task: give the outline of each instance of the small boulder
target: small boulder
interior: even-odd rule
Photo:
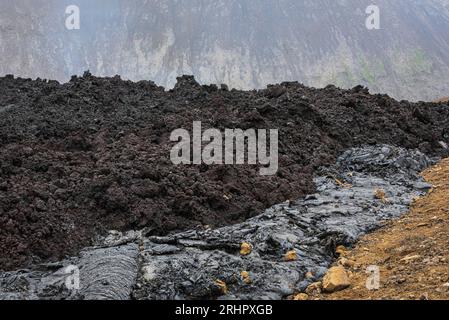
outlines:
[[[284,260],[288,262],[293,261],[294,261],[298,260],[298,256],[296,250],[290,250],[292,251],[288,251],[284,256]]]
[[[345,268],[340,266],[330,268],[323,280],[322,284],[324,292],[330,293],[343,290],[349,287],[351,284]]]
[[[241,244],[240,253],[242,256],[246,256],[250,254],[252,252],[252,248],[251,244],[244,242]]]
[[[251,280],[249,272],[245,271],[242,271],[241,273],[241,277],[243,281],[244,282],[249,285],[250,284],[252,283],[252,280]]]

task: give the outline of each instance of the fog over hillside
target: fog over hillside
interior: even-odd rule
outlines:
[[[13,0],[0,0],[0,73],[34,78],[38,77],[67,81],[72,74],[81,74],[88,69],[95,75],[120,75],[124,78],[133,80],[148,79],[167,87],[173,87],[177,75],[192,74],[202,83],[226,83],[231,87],[247,89],[264,87],[270,83],[293,80],[320,87],[331,83],[341,87],[350,87],[360,84],[368,86],[372,92],[387,93],[398,99],[431,100],[449,95],[449,0],[188,0]],[[65,25],[65,8],[72,3],[80,7],[80,30],[68,30]],[[368,14],[364,11],[371,3],[380,7],[380,30],[368,30],[365,25]]]

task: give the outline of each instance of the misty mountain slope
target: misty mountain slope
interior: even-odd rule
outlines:
[[[12,73],[21,76],[53,78],[64,82],[73,74],[79,74],[88,69],[99,75],[119,75],[133,80],[150,79],[171,88],[180,74],[194,74],[201,83],[226,83],[232,87],[245,89],[263,87],[267,84],[291,80],[296,80],[311,86],[324,86],[330,83],[343,87],[365,84],[374,92],[384,92],[401,99],[432,100],[448,94],[449,90],[449,0],[379,0],[375,2],[380,8],[381,30],[368,30],[365,26],[366,8],[373,1],[357,0],[210,0],[158,0],[146,1],[100,0],[94,1],[18,0],[14,1],[0,0],[0,74]],[[78,4],[81,11],[81,30],[67,30],[65,26],[65,7],[70,4]]]

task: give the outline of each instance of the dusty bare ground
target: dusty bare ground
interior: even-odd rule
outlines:
[[[441,103],[448,102],[449,100],[449,95],[448,97],[444,97],[436,100],[433,102],[437,103]]]
[[[410,299],[449,300],[449,158],[423,172],[424,178],[434,186],[429,195],[425,197],[417,199],[412,206],[410,213],[398,220],[387,223],[385,227],[364,237],[353,251],[342,252],[343,259],[351,285],[348,289],[330,294],[319,293],[320,290],[309,290],[309,299],[340,299],[344,300],[363,299]],[[366,283],[368,278],[367,267],[375,264],[380,270],[380,289],[373,291],[367,289]]]

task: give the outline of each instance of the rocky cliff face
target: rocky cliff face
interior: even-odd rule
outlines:
[[[381,30],[369,30],[365,27],[366,9],[372,0],[209,0],[141,0],[132,2],[121,0],[32,0],[0,0],[0,74],[12,73],[23,76],[53,78],[64,82],[73,74],[81,74],[86,68],[99,75],[121,75],[132,80],[151,79],[164,86],[172,87],[178,74],[194,74],[201,83],[224,83],[237,88],[261,88],[267,84],[289,80],[296,80],[312,86],[323,86],[332,83],[345,88],[360,84],[368,86],[372,92],[384,92],[401,99],[433,100],[449,93],[449,0],[376,0],[380,10]],[[67,30],[65,26],[65,7],[70,4],[77,4],[81,11],[81,30]]]

